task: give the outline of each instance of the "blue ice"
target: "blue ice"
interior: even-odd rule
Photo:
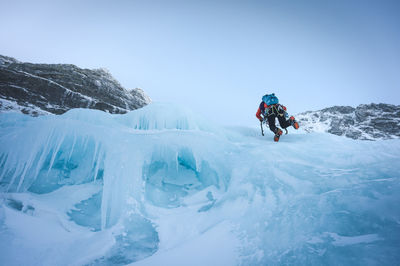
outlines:
[[[0,188],[1,194],[0,217],[0,264],[5,265],[69,265],[73,264],[114,265],[163,263],[176,264],[176,252],[183,253],[179,260],[182,265],[200,265],[206,251],[210,263],[223,263],[239,265],[396,265],[400,259],[400,164],[400,140],[391,140],[371,142],[354,140],[322,133],[308,134],[292,130],[277,143],[273,142],[272,135],[260,136],[257,128],[224,128],[214,125],[185,109],[163,103],[153,103],[141,109],[122,115],[113,115],[96,110],[76,109],[59,116],[53,115],[34,117],[14,113],[0,114]],[[218,235],[221,243],[214,248],[211,242],[220,243],[212,235]],[[16,255],[20,253],[26,254],[21,258]],[[212,246],[215,253],[209,251]]]

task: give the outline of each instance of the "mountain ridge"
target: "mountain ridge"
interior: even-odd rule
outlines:
[[[356,107],[346,106],[335,106],[326,108],[316,111],[308,111],[297,114],[296,118],[299,122],[301,127],[307,132],[327,132],[335,135],[348,137],[353,139],[368,140],[389,139],[400,138],[400,106],[396,105],[381,103],[378,104],[373,103],[369,104],[362,104]]]
[[[23,113],[35,116],[48,113],[61,114],[73,108],[83,108],[96,109],[112,113],[123,113],[140,108],[150,103],[151,99],[146,95],[142,89],[138,88],[131,90],[126,89],[113,77],[109,71],[103,68],[90,70],[80,68],[72,64],[43,64],[23,63],[11,57],[0,55],[0,111],[6,111],[17,110]]]

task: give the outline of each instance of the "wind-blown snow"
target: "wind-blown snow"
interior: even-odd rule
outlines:
[[[399,172],[400,140],[368,142],[347,139],[323,133],[302,134],[291,129],[289,135],[283,135],[279,143],[273,143],[271,132],[262,138],[256,128],[222,128],[212,125],[186,110],[166,104],[152,104],[124,115],[112,115],[96,110],[76,109],[59,116],[44,116],[35,118],[16,113],[0,114],[0,265],[125,265],[278,265],[282,264],[311,265],[394,265],[400,260],[400,194]]]

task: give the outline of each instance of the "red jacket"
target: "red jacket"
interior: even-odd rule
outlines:
[[[265,110],[270,108],[273,105],[269,106],[266,103],[262,102],[261,102],[256,114],[256,116],[261,122],[263,119],[264,118],[260,115],[263,114],[263,115],[265,114]],[[285,106],[281,105],[279,106],[283,106],[282,107],[285,112],[287,109]],[[277,105],[279,105],[278,103]]]

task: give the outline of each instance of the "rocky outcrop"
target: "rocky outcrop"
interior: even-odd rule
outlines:
[[[316,111],[310,111],[299,114],[296,117],[302,128],[308,132],[328,132],[336,135],[348,137],[354,139],[370,140],[385,139],[400,138],[400,106],[380,103],[382,104],[362,104],[355,108],[348,106],[336,106]]]
[[[122,113],[142,107],[150,103],[150,98],[140,89],[127,90],[120,85],[106,69],[98,69],[92,70],[86,69],[82,69],[74,65],[64,64],[42,64],[22,63],[12,58],[0,55],[0,111],[14,110],[18,110],[26,114],[37,115],[49,113],[57,114],[61,114],[73,108],[84,108],[97,109],[112,113]]]

